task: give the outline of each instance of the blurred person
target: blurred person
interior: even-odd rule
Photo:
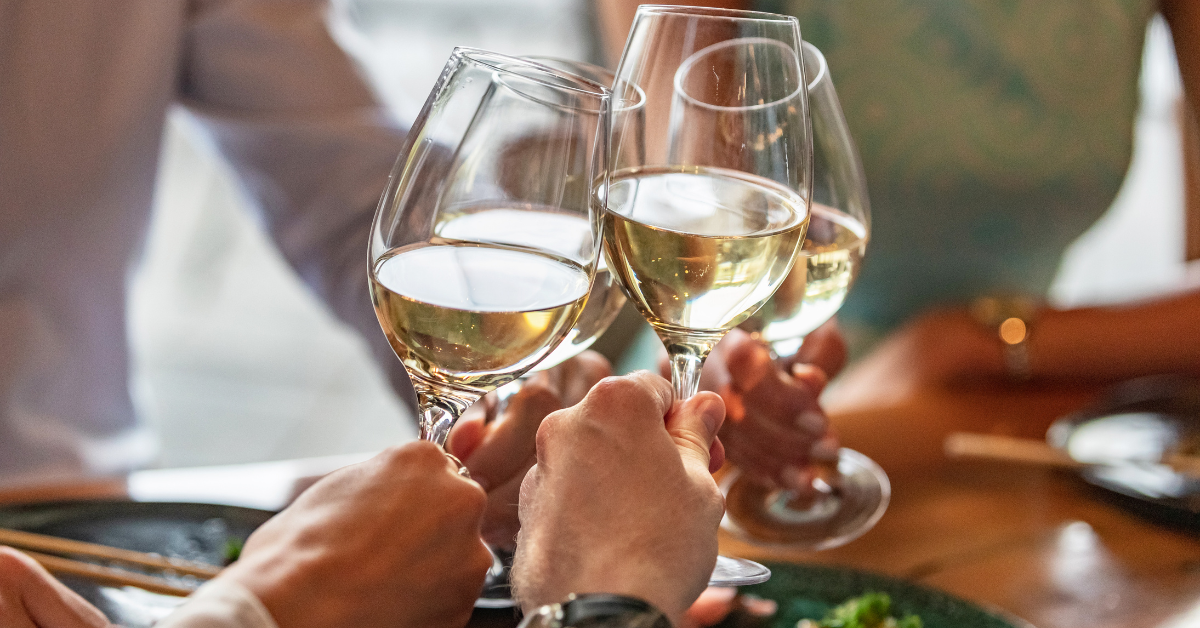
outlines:
[[[1130,159],[1142,50],[1148,19],[1161,10],[1172,30],[1191,116],[1200,112],[1200,4],[1183,0],[1093,0],[1081,3],[897,0],[862,2],[834,0],[692,0],[674,3],[795,14],[804,37],[825,53],[852,133],[862,156],[872,202],[872,233],[868,261],[839,317],[853,343],[876,348],[855,366],[854,387],[839,389],[839,400],[898,394],[915,384],[973,381],[1109,381],[1162,372],[1200,372],[1200,291],[1193,288],[1160,298],[1109,307],[1057,309],[1041,304],[1065,248],[1107,210],[1124,178]],[[630,0],[604,0],[596,4],[610,58],[618,56],[638,3]],[[730,421],[721,437],[729,444],[738,423]],[[1136,263],[1138,242],[1129,242],[1130,263]],[[730,458],[743,465],[731,445]]]
[[[705,392],[681,404],[674,401],[669,382],[644,372],[602,381],[576,406],[550,414],[537,433],[537,464],[525,478],[521,490],[522,535],[514,571],[518,593],[534,627],[541,605],[566,609],[567,617],[586,618],[580,625],[622,628],[668,628],[681,622],[683,613],[704,587],[717,557],[716,529],[723,510],[721,497],[708,470],[721,464],[722,453],[716,435],[725,412],[719,397]],[[372,460],[329,474],[249,538],[241,558],[158,625],[167,628],[291,628],[346,626],[452,627],[465,624],[491,558],[478,537],[486,500],[478,485],[463,478],[435,445],[420,441],[386,451]],[[0,547],[0,623],[7,627],[67,628],[108,626],[103,616],[23,554]]]
[[[0,485],[119,474],[152,462],[158,449],[155,438],[136,416],[128,389],[127,282],[146,238],[167,107],[181,103],[199,122],[255,201],[266,230],[298,274],[339,316],[361,332],[410,408],[415,400],[405,372],[379,330],[368,292],[365,247],[375,206],[404,139],[403,129],[377,101],[355,66],[329,35],[326,0],[0,0],[0,225]],[[535,426],[547,410],[489,426],[500,446],[520,421]],[[493,468],[487,456],[471,467],[482,481],[504,482],[498,473],[522,471],[516,467]]]
[[[366,335],[402,393],[412,398],[405,376],[379,333],[367,292],[365,244],[374,208],[403,139],[403,130],[380,106],[352,63],[330,37],[325,20],[326,2],[315,0],[0,0],[0,205],[0,484],[122,473],[150,462],[156,454],[156,440],[136,418],[128,389],[127,282],[146,238],[166,111],[172,104],[184,104],[238,173],[247,192],[256,200],[265,229],[301,277],[335,312]]]

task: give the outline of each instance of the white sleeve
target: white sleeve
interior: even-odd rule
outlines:
[[[404,129],[377,100],[354,63],[334,41],[328,29],[326,0],[193,0],[193,9],[186,33],[179,90],[180,99],[208,131],[218,149],[238,174],[244,188],[260,210],[263,225],[291,265],[339,317],[361,332],[402,395],[411,395],[407,379],[378,327],[367,289],[367,243],[373,213],[404,140]]]
[[[230,579],[217,578],[203,586],[189,598],[187,602],[170,615],[156,624],[154,628],[279,628],[266,608],[256,596],[242,585]]]

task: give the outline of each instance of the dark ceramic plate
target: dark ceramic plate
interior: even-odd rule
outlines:
[[[76,501],[0,508],[0,527],[15,529],[219,565],[223,564],[226,545],[232,541],[242,541],[275,513],[238,507],[202,504],[111,501]],[[180,599],[146,592],[139,589],[102,586],[83,579],[64,576],[63,582],[101,609],[116,624],[130,628],[148,627],[180,603]]]
[[[886,593],[891,597],[893,613],[897,615],[915,614],[921,617],[925,628],[1034,628],[1024,621],[988,610],[940,591],[886,576],[841,568],[783,563],[767,563],[772,572],[772,579],[763,584],[742,588],[741,592],[776,601],[779,607],[775,616],[760,625],[771,628],[794,628],[800,619],[821,619],[827,611],[848,599],[870,592]]]
[[[1089,408],[1062,418],[1055,422],[1048,431],[1047,441],[1080,461],[1121,460],[1125,463],[1090,467],[1081,473],[1084,480],[1102,489],[1108,499],[1157,521],[1200,531],[1200,478],[1174,472],[1171,468],[1155,462],[1165,455],[1182,453],[1195,456],[1200,449],[1200,380],[1180,376],[1155,376],[1128,381],[1113,387],[1103,399]]]

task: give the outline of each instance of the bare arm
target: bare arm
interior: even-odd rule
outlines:
[[[602,39],[606,61],[613,68],[619,60],[626,38],[631,26],[638,6],[644,3],[638,0],[593,0],[599,23],[600,35]],[[748,9],[750,4],[749,0],[655,0],[654,4],[701,6],[736,9]]]

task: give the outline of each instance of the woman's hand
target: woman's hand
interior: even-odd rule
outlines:
[[[827,374],[840,371],[846,360],[845,344],[835,322],[831,321],[812,333],[796,355],[772,361],[769,348],[741,330],[731,330],[706,360],[700,387],[720,394],[727,408],[727,418],[720,433],[727,457],[745,473],[774,482],[800,492],[811,490],[812,473],[808,469],[813,462],[828,462],[836,459],[838,443],[818,399],[827,382]]]

